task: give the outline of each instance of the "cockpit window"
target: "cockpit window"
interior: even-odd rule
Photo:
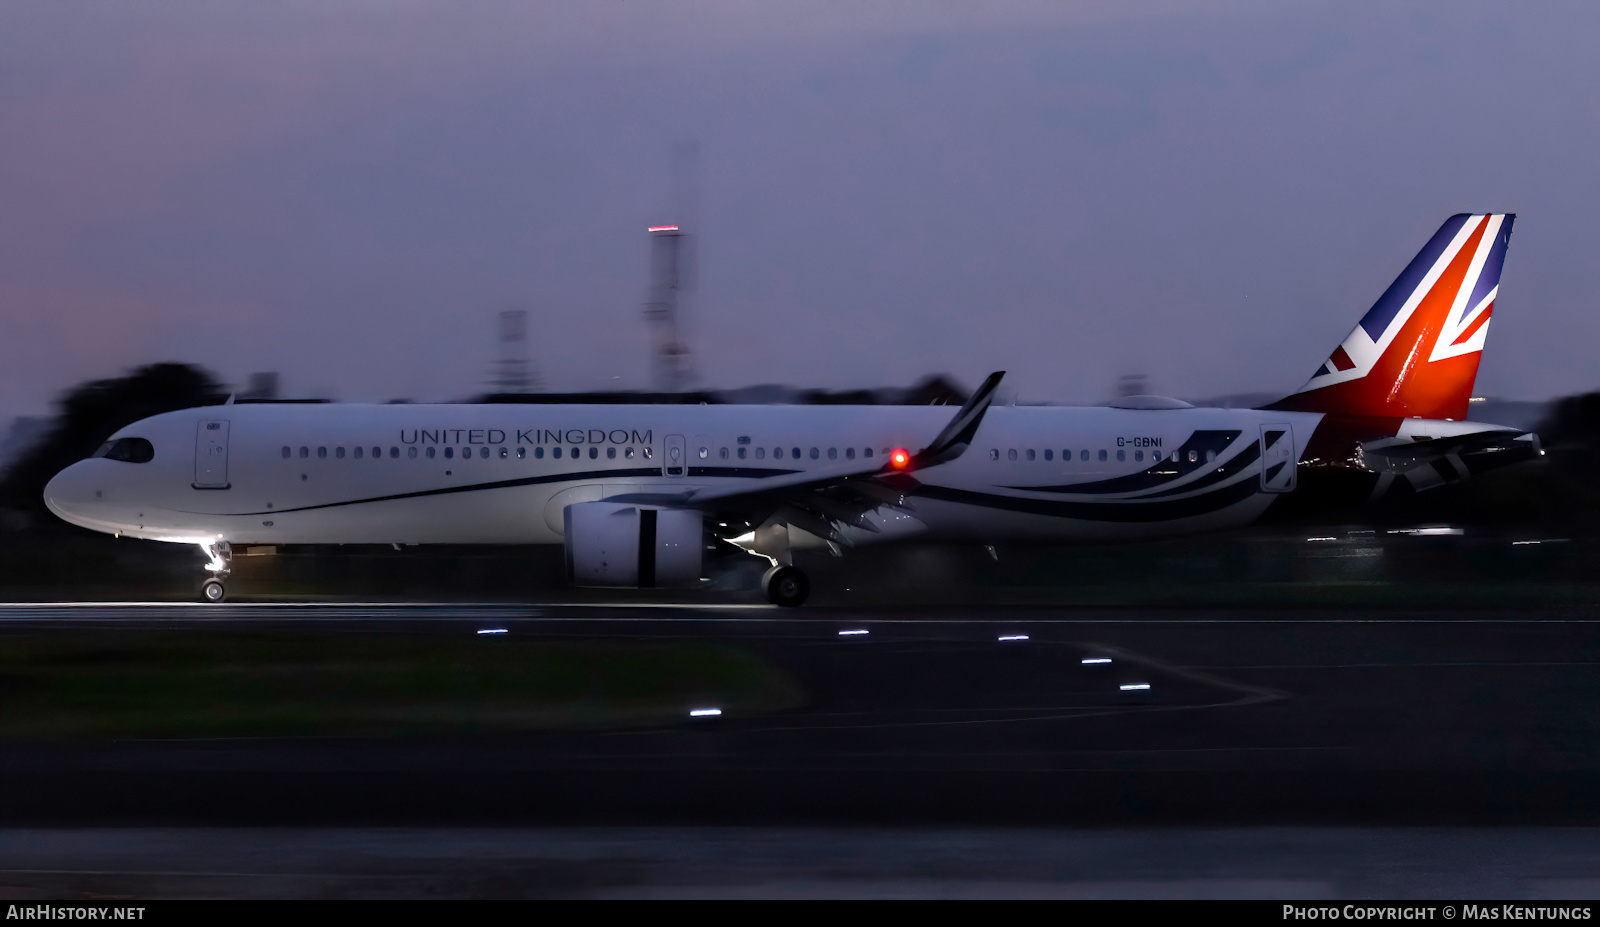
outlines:
[[[152,460],[154,455],[153,445],[147,439],[135,437],[127,437],[108,441],[97,450],[93,456],[135,463],[143,463]]]

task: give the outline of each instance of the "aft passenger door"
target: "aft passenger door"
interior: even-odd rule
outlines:
[[[228,448],[229,420],[202,420],[198,423],[195,454],[194,479],[192,486],[197,489],[229,489],[228,474]]]
[[[1291,425],[1286,424],[1265,424],[1260,426],[1260,441],[1262,465],[1261,476],[1261,491],[1279,493],[1292,491],[1296,484],[1296,463],[1297,459]]]

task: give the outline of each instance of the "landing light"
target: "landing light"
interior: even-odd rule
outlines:
[[[697,709],[689,711],[690,717],[705,717],[720,716],[722,710],[715,708]]]
[[[507,629],[500,628],[496,629],[481,629],[476,632],[478,635],[493,634],[501,634],[508,633]]]
[[[854,629],[850,630],[842,630],[838,632],[838,636],[855,636],[868,635],[868,630],[862,629]]]
[[[679,231],[679,227],[674,225],[669,225],[667,226],[656,226],[648,227],[647,232],[653,232]]]
[[[1085,665],[1094,664],[1108,664],[1113,661],[1109,658],[1100,658],[1085,658],[1080,662]]]
[[[1006,635],[998,637],[998,641],[1025,641],[1029,639],[1028,635]]]
[[[1146,690],[1150,689],[1150,685],[1146,683],[1138,683],[1134,684],[1126,684],[1119,686],[1119,689],[1123,691],[1142,690]]]

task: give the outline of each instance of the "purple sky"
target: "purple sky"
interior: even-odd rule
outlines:
[[[280,370],[285,393],[357,400],[461,398],[483,389],[492,369],[496,312],[529,309],[534,358],[552,390],[649,386],[649,334],[642,319],[649,224],[677,219],[697,232],[699,286],[686,313],[703,386],[777,382],[834,387],[900,384],[943,370],[972,385],[999,367],[1023,400],[1102,401],[1120,373],[1145,372],[1152,391],[1190,397],[1299,387],[1447,215],[1465,210],[1519,212],[1477,392],[1528,399],[1595,389],[1600,320],[1594,299],[1600,177],[1600,7],[1590,4],[1001,3],[517,2],[13,3],[0,6],[0,416],[43,413],[63,388],[161,359],[199,362],[235,384],[257,370]]]

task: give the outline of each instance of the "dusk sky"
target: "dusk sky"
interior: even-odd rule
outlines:
[[[159,360],[194,362],[239,385],[254,371],[280,371],[285,395],[452,401],[484,390],[496,355],[495,318],[503,308],[528,309],[534,359],[550,390],[650,387],[650,334],[643,317],[650,224],[676,220],[695,233],[699,278],[684,319],[702,387],[776,383],[835,388],[907,385],[928,372],[949,372],[970,387],[998,368],[1022,401],[1101,402],[1122,373],[1146,373],[1151,391],[1190,398],[1298,388],[1447,216],[1461,211],[1518,213],[1476,392],[1530,400],[1600,388],[1596,256],[1600,254],[1600,6],[1590,3],[670,2],[72,2],[9,0],[0,14],[0,416],[44,413],[64,388]]]

